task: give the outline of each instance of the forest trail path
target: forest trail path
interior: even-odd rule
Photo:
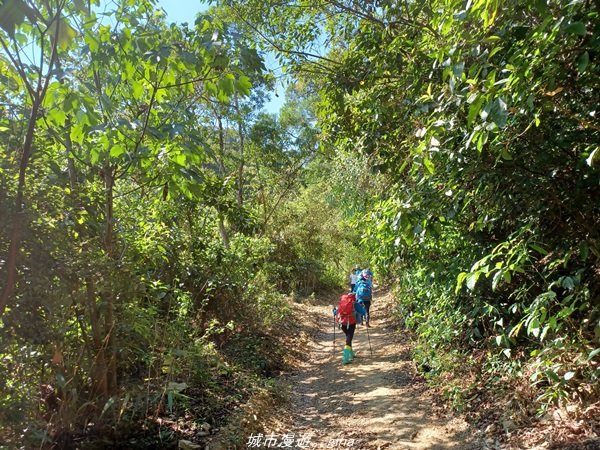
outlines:
[[[480,449],[473,432],[464,420],[438,417],[433,413],[432,396],[428,391],[423,380],[416,375],[414,365],[411,360],[408,339],[395,330],[391,313],[392,307],[391,293],[376,291],[371,309],[372,323],[368,336],[366,327],[358,326],[352,343],[357,355],[353,363],[342,365],[344,336],[340,329],[335,329],[336,336],[334,352],[334,328],[331,306],[308,306],[319,327],[319,333],[311,344],[307,361],[291,377],[293,396],[289,419],[293,424],[295,437],[311,435],[309,447],[296,448],[326,448],[364,450],[445,449]],[[369,337],[372,350],[372,355],[369,348]]]

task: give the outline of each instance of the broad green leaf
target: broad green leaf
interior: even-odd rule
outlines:
[[[583,73],[586,69],[589,63],[589,54],[586,50],[579,58],[577,64],[578,72]]]
[[[89,14],[88,5],[88,3],[84,0],[73,0],[74,5],[76,9],[80,12],[87,14],[85,15]]]
[[[236,83],[237,90],[241,92],[245,95],[250,95],[252,84],[249,78],[244,75],[240,75]]]
[[[503,98],[499,98],[494,101],[492,112],[493,114],[493,120],[496,125],[500,128],[502,128],[506,125],[508,117],[508,112],[507,105]]]
[[[84,40],[85,42],[88,46],[91,52],[94,53],[98,51],[99,47],[99,43],[97,38],[95,34],[90,33],[86,33],[84,36]]]
[[[89,153],[90,159],[91,164],[94,165],[98,163],[100,156],[99,151],[94,147],[92,148],[91,148]]]
[[[499,283],[503,280],[504,274],[505,272],[502,270],[498,270],[494,275],[492,282],[492,289],[495,291]]]
[[[79,145],[83,144],[84,138],[85,137],[82,124],[78,123],[74,125],[73,125],[70,130],[70,137],[73,142],[79,144]]]
[[[502,159],[509,161],[512,161],[513,159],[512,155],[510,153],[506,147],[503,147],[502,150],[501,155]]]
[[[481,274],[480,270],[476,272],[468,274],[467,281],[467,288],[472,291],[473,291],[479,278]]]
[[[573,34],[580,36],[584,36],[587,33],[585,25],[582,22],[578,21],[577,22],[573,22],[566,26],[564,30],[566,33]]]
[[[222,92],[228,97],[233,93],[234,89],[234,78],[232,74],[227,74],[226,76],[222,78],[218,81],[218,85],[221,92]]]
[[[480,118],[484,121],[488,121],[487,120],[493,107],[493,103],[487,103],[484,108],[479,111],[479,114]]]
[[[31,22],[35,22],[38,17],[37,12],[31,8],[24,2],[21,0],[4,0],[0,5],[0,28],[4,29],[10,37],[14,37],[16,27],[17,27],[24,23],[26,16]]]
[[[169,90],[164,88],[160,88],[156,90],[155,95],[155,99],[157,103],[161,103],[164,99],[168,97],[169,91]]]
[[[170,158],[174,163],[180,166],[185,167],[186,165],[186,155],[182,153],[174,153]]]
[[[216,96],[218,93],[218,89],[215,83],[208,81],[204,83],[204,87],[209,94]]]
[[[544,256],[548,255],[549,252],[541,246],[537,244],[533,243],[529,243],[529,247]]]
[[[462,272],[458,275],[455,291],[455,293],[458,293],[460,290],[468,274],[466,272]]]
[[[50,111],[49,111],[47,116],[48,120],[52,123],[60,126],[64,126],[66,121],[67,116],[66,116],[65,112],[61,109],[56,108]]]
[[[491,59],[494,55],[503,50],[503,47],[499,46],[491,50],[488,56],[488,59]]]
[[[536,337],[540,336],[539,335],[540,329],[540,322],[538,318],[537,317],[533,317],[531,321],[529,323],[527,329],[527,333]]]
[[[57,39],[58,47],[62,50],[66,50],[77,35],[77,31],[70,25],[68,21],[62,18],[61,19],[53,21],[49,28],[49,31],[52,39]]]
[[[115,158],[117,158],[122,155],[125,151],[126,150],[124,146],[119,144],[114,144],[110,150],[110,157]]]
[[[557,383],[561,381],[558,375],[553,371],[549,369],[544,372],[548,379]]]
[[[133,63],[131,61],[127,60],[124,64],[124,69],[125,69],[121,74],[121,79],[124,80],[131,79],[134,77],[135,73],[135,67]]]
[[[575,283],[572,277],[566,276],[565,276],[562,281],[562,286],[567,289],[570,290],[571,290],[575,287]]]
[[[534,3],[536,9],[544,18],[549,16],[550,12],[548,5],[546,0],[535,0]]]
[[[582,241],[579,246],[580,259],[583,263],[584,262],[586,261],[589,255],[589,246],[586,241]]]
[[[481,130],[477,137],[476,148],[480,153],[483,149],[484,144],[487,142],[487,133],[482,130]]]
[[[551,328],[550,325],[546,325],[542,330],[540,335],[539,337],[540,341],[542,341],[544,340],[547,333],[550,329]]]
[[[134,99],[139,100],[143,97],[144,93],[144,86],[142,82],[134,79],[130,80]]]
[[[488,36],[482,40],[486,43],[491,43],[496,42],[502,40],[502,37],[495,35],[490,35],[492,36]]]

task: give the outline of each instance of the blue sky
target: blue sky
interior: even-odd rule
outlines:
[[[201,0],[158,0],[157,5],[166,11],[168,22],[174,22],[181,23],[186,22],[193,24],[198,13],[208,9],[209,5]],[[280,83],[277,83],[277,92],[279,96],[271,95],[271,101],[265,105],[265,109],[271,113],[277,113],[283,104],[285,95],[284,90]],[[276,63],[271,59],[268,59],[265,63],[269,69],[274,69],[274,67],[268,67]]]
[[[209,5],[200,0],[158,0],[157,4],[166,11],[169,21],[180,23],[186,22],[193,24],[197,13],[208,9]]]

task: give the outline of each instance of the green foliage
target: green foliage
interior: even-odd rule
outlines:
[[[477,383],[459,383],[459,377],[479,372],[496,386],[526,380],[540,409],[557,402],[591,399],[598,395],[600,344],[600,230],[597,112],[600,46],[598,12],[585,2],[457,1],[409,2],[379,1],[291,3],[289,8],[271,1],[225,1],[188,25],[167,24],[152,0],[117,2],[101,9],[98,2],[0,2],[0,256],[1,296],[0,420],[9,426],[0,439],[16,441],[27,424],[32,446],[95,423],[98,433],[109,424],[166,413],[192,413],[222,423],[219,411],[231,409],[282,367],[282,355],[272,331],[292,314],[283,296],[342,286],[351,265],[370,265],[396,287],[399,317],[416,332],[415,358],[432,382],[441,382],[457,407],[465,405]],[[277,117],[260,112],[275,77],[266,73],[260,49],[278,49],[277,59],[288,70],[302,71],[286,94],[288,102]]]
[[[346,271],[358,261],[351,258],[355,255],[355,245],[359,240],[356,232],[350,228],[333,200],[331,173],[324,167],[322,161],[316,160],[308,167],[307,182],[308,186],[298,193],[296,199],[279,210],[274,219],[274,229],[277,233],[271,238],[276,246],[272,259],[276,265],[281,289],[288,292],[298,292],[304,295],[310,294],[317,290],[338,289],[345,284]]]
[[[96,10],[97,2],[9,2],[16,7],[0,19],[0,139],[3,143],[0,158],[0,270],[3,302],[0,324],[0,377],[3,390],[0,398],[1,442],[16,442],[27,427],[34,448],[57,437],[87,432],[102,433],[110,423],[117,432],[128,429],[128,423],[167,413],[189,413],[223,424],[223,411],[231,410],[260,386],[282,361],[248,360],[236,352],[222,353],[227,344],[253,347],[252,334],[263,333],[275,355],[280,341],[271,337],[272,329],[289,319],[290,309],[276,286],[278,279],[272,260],[276,245],[270,240],[269,219],[283,204],[257,201],[271,186],[276,193],[285,174],[260,183],[263,172],[274,172],[296,158],[278,162],[290,149],[304,158],[315,139],[304,117],[287,114],[286,126],[302,134],[302,140],[275,142],[275,148],[243,146],[264,100],[264,89],[270,82],[259,54],[243,28],[217,10],[197,18],[193,25],[168,25],[152,1],[121,1]],[[14,267],[13,292],[5,289],[4,280],[9,280]],[[28,154],[21,144],[31,137]],[[253,154],[252,167],[245,160]]]
[[[273,25],[282,35],[272,39],[283,48],[304,49],[316,41],[332,43],[328,50],[336,61],[300,51],[289,58],[292,65],[302,61],[302,69],[311,74],[320,92],[319,116],[323,148],[331,150],[339,168],[337,198],[363,235],[362,249],[397,286],[400,312],[408,325],[416,330],[417,358],[441,381],[449,371],[460,377],[456,354],[487,354],[473,363],[495,376],[508,373],[514,383],[531,371],[543,374],[531,380],[540,407],[578,397],[582,402],[599,394],[593,383],[597,378],[599,304],[598,241],[600,175],[595,163],[600,137],[594,120],[600,100],[598,83],[599,13],[586,2],[479,2],[440,1],[426,4],[383,1],[375,9],[370,2],[327,2],[302,16],[305,20],[324,19],[319,38],[301,25],[293,26],[300,8],[278,13]],[[358,173],[368,173],[372,183],[362,183]],[[241,2],[226,2],[242,9]]]

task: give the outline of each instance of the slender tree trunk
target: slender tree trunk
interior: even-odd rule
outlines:
[[[13,214],[12,229],[10,236],[10,241],[6,264],[7,269],[6,284],[3,290],[0,299],[0,318],[4,313],[5,309],[13,295],[15,290],[17,274],[17,262],[23,221],[24,209],[24,194],[26,183],[25,177],[32,151],[36,123],[42,98],[39,94],[39,89],[38,93],[34,96],[27,130],[22,149],[19,170],[19,174],[17,192],[15,202],[15,209]]]
[[[217,112],[217,119],[219,134],[219,155],[218,162],[220,174],[221,178],[225,176],[224,156],[225,149],[224,138],[224,129],[222,120],[222,116]],[[223,215],[219,207],[217,207],[219,229],[223,243],[224,247],[229,249],[229,241],[228,232],[225,226],[224,219]]]
[[[238,170],[238,176],[237,183],[238,187],[237,196],[237,203],[239,207],[243,207],[244,200],[243,189],[244,185],[245,155],[245,144],[243,124],[242,118],[239,106],[238,96],[236,94],[235,99],[235,105],[237,117],[238,127],[239,142],[240,160]]]
[[[267,225],[268,221],[267,219],[268,215],[268,211],[267,198],[264,191],[264,187],[261,190],[261,201],[263,210],[263,214],[264,220],[262,224],[262,231],[261,235],[265,235],[267,230]]]
[[[116,392],[117,386],[117,351],[115,314],[115,295],[111,286],[106,291],[105,336],[105,341],[107,369],[107,389],[109,394]],[[114,168],[108,164],[104,164],[104,169],[105,195],[105,221],[104,244],[105,250],[111,261],[116,263],[117,258],[114,239],[114,219],[113,215],[114,197]],[[111,275],[114,267],[111,267]]]
[[[222,116],[217,112],[217,122],[219,135],[219,152],[218,161],[219,173],[221,177],[225,177],[224,155],[225,151],[224,134],[224,129],[223,125]]]
[[[90,314],[90,324],[92,332],[92,341],[94,357],[91,373],[93,388],[93,396],[100,396],[104,397],[108,396],[108,382],[107,378],[108,370],[106,359],[105,345],[102,341],[102,333],[100,319],[100,315],[97,308],[96,301],[96,292],[94,284],[90,276],[85,279],[86,287],[86,296],[88,307]]]
[[[219,231],[223,242],[224,247],[228,249],[230,244],[229,241],[228,233],[224,223],[223,216],[219,211],[218,216]]]
[[[89,320],[91,331],[91,337],[90,350],[92,354],[92,366],[90,369],[93,397],[99,396],[104,397],[108,397],[108,382],[107,378],[108,370],[108,365],[106,359],[106,349],[102,339],[102,329],[100,313],[97,306],[96,299],[97,294],[95,285],[92,275],[85,276],[86,306],[89,316]],[[65,146],[70,187],[74,196],[74,202],[77,207],[83,206],[78,199],[76,192],[80,188],[78,175],[72,155],[73,151],[73,145],[70,136],[70,129],[71,123],[69,119],[65,136]],[[82,236],[87,234],[87,229],[81,224],[78,231]],[[82,333],[85,331],[82,326]]]
[[[69,182],[71,190],[74,191],[77,187],[79,183],[77,173],[72,155],[73,151],[72,141],[70,136],[71,124],[70,118],[67,124],[67,129],[65,135],[65,145],[66,149],[67,165],[69,178]]]
[[[17,275],[17,262],[20,245],[21,231],[23,223],[25,190],[26,182],[25,177],[33,150],[33,143],[37,119],[41,105],[45,97],[48,87],[51,73],[57,62],[57,52],[58,38],[60,29],[59,22],[57,22],[50,57],[47,61],[47,76],[42,75],[44,56],[42,51],[40,55],[39,77],[37,81],[37,88],[33,88],[27,76],[28,71],[17,56],[13,56],[2,39],[2,45],[20,75],[30,97],[32,104],[27,130],[23,144],[20,160],[17,192],[15,200],[15,209],[13,215],[12,230],[10,234],[10,241],[6,264],[7,271],[6,282],[0,298],[0,318],[4,313],[6,308],[15,291]],[[59,20],[63,5],[57,6],[56,14],[52,14],[55,20]]]

